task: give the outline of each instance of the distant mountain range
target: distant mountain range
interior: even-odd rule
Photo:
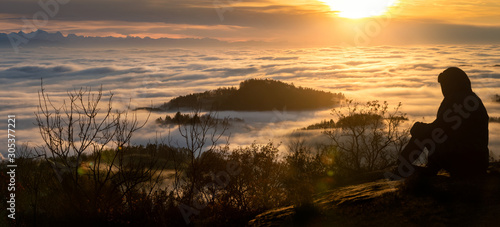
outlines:
[[[163,38],[154,39],[149,37],[142,38],[129,36],[124,38],[118,37],[98,37],[80,36],[73,34],[69,34],[65,36],[60,32],[51,33],[42,30],[38,30],[34,32],[26,33],[22,31],[15,33],[0,33],[0,48],[7,48],[51,46],[80,47],[97,47],[101,46],[110,47],[163,46],[189,47],[198,46],[223,46],[230,45],[253,44],[265,44],[267,43],[250,41],[246,42],[227,42],[209,38],[203,38],[199,39],[195,38],[185,38],[181,39]]]

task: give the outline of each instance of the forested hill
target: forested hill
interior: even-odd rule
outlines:
[[[284,108],[288,110],[309,110],[326,108],[330,108],[344,98],[343,93],[334,93],[317,90],[311,88],[297,87],[294,85],[271,79],[252,79],[241,82],[238,89],[234,87],[226,87],[213,90],[176,97],[169,102],[164,104],[159,108],[164,109],[174,110],[182,108],[187,108],[200,107],[204,109],[248,111],[266,111],[276,109],[280,110]]]

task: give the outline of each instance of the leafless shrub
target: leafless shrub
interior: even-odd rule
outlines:
[[[336,128],[324,129],[323,133],[329,137],[336,151],[334,163],[340,172],[347,174],[371,171],[383,169],[395,164],[398,155],[408,141],[409,129],[402,126],[403,121],[407,120],[406,115],[400,112],[401,103],[390,112],[387,101],[381,104],[377,101],[373,101],[362,104],[347,100],[344,105],[339,109],[333,109],[331,114],[337,118]]]
[[[39,95],[39,106],[35,115],[40,134],[45,144],[37,149],[37,154],[42,156],[51,165],[60,184],[56,185],[68,201],[66,205],[82,214],[106,218],[114,212],[127,212],[127,208],[133,207],[138,191],[147,197],[151,196],[154,187],[160,183],[165,165],[159,164],[158,151],[152,150],[145,154],[138,153],[130,147],[130,142],[134,133],[143,128],[146,122],[140,122],[135,114],[130,114],[125,111],[114,111],[112,107],[113,94],[103,95],[102,87],[95,91],[90,88],[84,88],[68,91],[67,98],[59,105],[51,100],[42,85]]]

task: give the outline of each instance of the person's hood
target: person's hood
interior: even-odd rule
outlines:
[[[455,67],[451,67],[441,73],[438,77],[438,81],[441,85],[442,91],[445,98],[450,98],[455,96],[466,95],[472,93],[471,83],[470,80],[465,72],[459,68]]]

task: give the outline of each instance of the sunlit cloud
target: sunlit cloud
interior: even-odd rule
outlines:
[[[337,45],[346,44],[350,46],[381,45],[393,45],[451,43],[497,43],[500,32],[500,7],[495,0],[481,1],[429,1],[384,0],[372,1],[361,0],[351,1],[312,1],[298,0],[286,1],[276,0],[232,1],[218,5],[211,1],[192,0],[186,1],[161,1],[151,0],[141,1],[119,0],[104,1],[90,0],[73,0],[59,7],[47,21],[38,21],[32,18],[36,12],[45,12],[35,0],[6,0],[0,9],[0,26],[3,32],[31,31],[41,29],[53,32],[60,31],[65,35],[74,34],[85,36],[141,37],[182,39],[187,38],[211,38],[231,42],[261,41],[297,47]],[[356,20],[347,19],[342,17],[369,17]]]
[[[34,120],[41,77],[46,90],[55,101],[61,101],[67,94],[67,90],[84,86],[98,87],[102,85],[105,91],[114,92],[115,108],[124,110],[129,103],[133,107],[158,106],[176,96],[230,86],[238,86],[241,81],[252,78],[273,78],[300,86],[335,92],[342,92],[349,98],[361,102],[374,100],[387,101],[393,106],[400,102],[404,105],[402,112],[408,113],[411,120],[432,121],[443,97],[436,76],[448,66],[460,66],[469,74],[475,91],[483,100],[491,116],[500,116],[500,105],[489,100],[492,94],[498,93],[500,85],[500,67],[496,67],[500,59],[500,46],[491,45],[479,46],[362,47],[354,49],[341,47],[292,49],[259,49],[235,48],[230,50],[190,49],[117,49],[113,50],[101,49],[80,50],[76,53],[66,48],[45,48],[26,50],[19,55],[0,56],[0,102],[4,103],[0,108],[0,114],[8,115],[14,112],[20,121],[20,140],[36,144],[41,142]],[[288,112],[289,119],[279,120],[285,110],[277,110],[282,114],[276,117],[274,112],[264,113],[226,112],[232,116],[245,119],[246,126],[235,129],[232,139],[235,145],[244,145],[254,141],[266,142],[273,137],[276,141],[285,140],[287,134],[291,131],[330,117],[328,110],[299,113]],[[166,134],[168,129],[157,127],[153,119],[169,113],[154,113],[147,126],[148,130],[139,133],[134,143],[145,143],[156,135],[156,131]],[[496,145],[500,139],[494,132],[490,138],[493,150],[500,150]],[[435,54],[439,52],[449,52],[452,54]],[[146,116],[140,111],[141,118]],[[39,58],[41,52],[44,57]]]

